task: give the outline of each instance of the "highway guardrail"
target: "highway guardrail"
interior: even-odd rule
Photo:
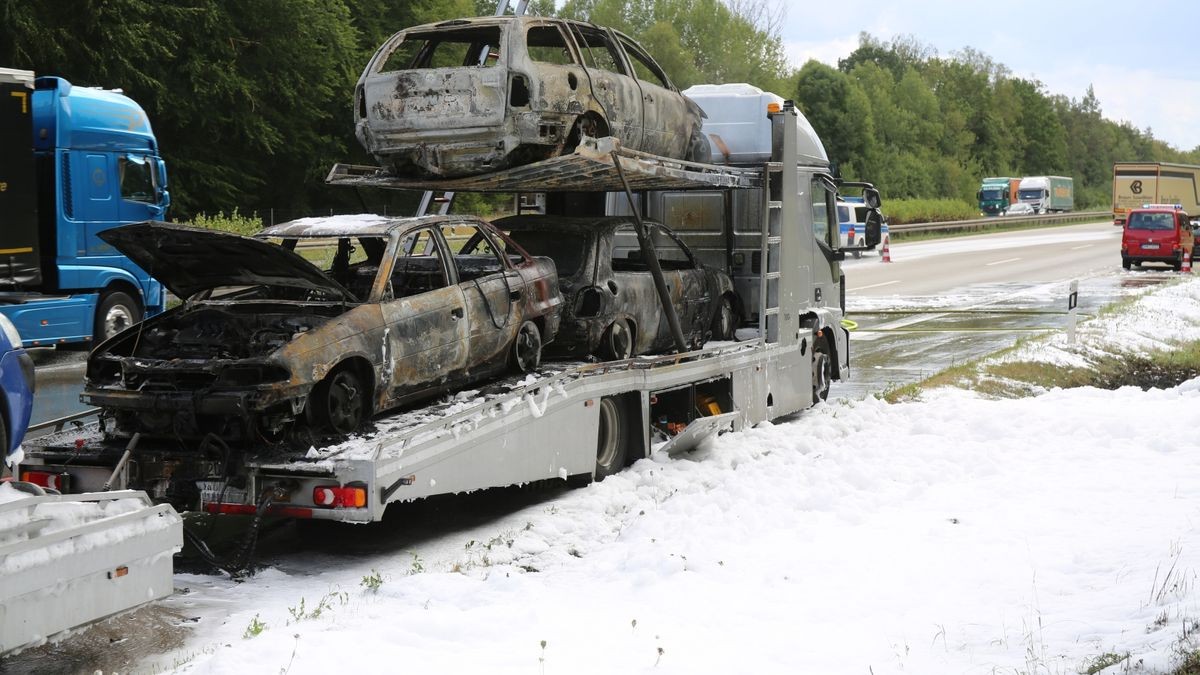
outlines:
[[[1048,225],[1064,224],[1112,218],[1112,211],[1091,211],[1089,212],[1073,212],[1026,216],[996,216],[968,220],[902,224],[889,224],[890,232],[898,235],[945,231],[965,231],[984,230],[1031,224]]]

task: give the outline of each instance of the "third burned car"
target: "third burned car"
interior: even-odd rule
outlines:
[[[671,350],[675,347],[653,279],[636,236],[632,218],[619,216],[598,217],[514,216],[497,220],[494,224],[525,250],[555,259],[564,299],[563,319],[558,337],[551,349],[552,354],[579,356],[594,354],[608,360]],[[732,340],[741,309],[729,275],[701,263],[671,230],[659,223],[645,222],[687,343],[698,347],[709,339]]]

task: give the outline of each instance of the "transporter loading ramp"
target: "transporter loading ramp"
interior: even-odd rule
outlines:
[[[573,153],[484,175],[447,179],[413,179],[392,175],[375,166],[336,164],[326,178],[327,185],[415,190],[500,193],[575,192],[622,192],[626,187],[617,169],[618,161],[631,190],[753,189],[761,187],[763,172],[758,169],[745,169],[675,160],[623,148],[614,137],[586,138]]]

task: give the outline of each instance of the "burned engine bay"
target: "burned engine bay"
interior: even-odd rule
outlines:
[[[345,305],[325,303],[210,303],[200,302],[147,321],[90,357],[83,400],[104,408],[104,429],[108,436],[126,437],[134,433],[162,439],[198,439],[214,433],[225,442],[281,441],[294,420],[301,417],[311,384],[295,384],[285,360],[268,358],[285,346],[345,311]]]

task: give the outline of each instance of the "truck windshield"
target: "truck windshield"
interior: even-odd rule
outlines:
[[[1153,231],[1168,230],[1174,229],[1174,215],[1167,213],[1151,213],[1139,212],[1131,215],[1128,222],[1128,229],[1133,230],[1149,230]]]
[[[985,189],[981,191],[981,199],[988,200],[997,200],[1002,198],[1002,193],[1001,189]]]
[[[1035,189],[1023,189],[1019,190],[1019,199],[1024,200],[1031,200],[1040,199],[1043,195],[1043,191],[1040,187]]]

